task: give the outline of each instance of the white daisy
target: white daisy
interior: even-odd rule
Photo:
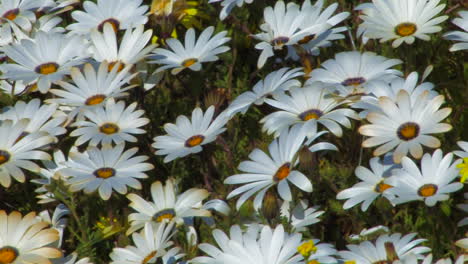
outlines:
[[[348,199],[343,206],[344,209],[348,209],[362,202],[361,209],[362,211],[366,211],[372,202],[377,198],[383,196],[391,202],[395,196],[385,191],[394,187],[394,186],[388,184],[384,181],[391,175],[391,170],[400,167],[393,163],[390,156],[386,156],[382,161],[379,157],[372,158],[369,163],[370,163],[371,170],[368,169],[362,166],[358,166],[355,171],[355,175],[362,181],[356,184],[352,187],[342,191],[337,194],[337,199],[343,200],[344,199]]]
[[[298,264],[303,263],[303,257],[297,253],[297,248],[301,243],[302,234],[298,233],[289,234],[285,232],[283,226],[279,225],[274,229],[268,226],[261,227],[257,225],[253,225],[245,232],[241,231],[240,227],[236,225],[230,228],[230,238],[220,230],[213,230],[213,236],[220,249],[210,244],[204,243],[199,245],[200,249],[210,256],[195,257],[190,263],[205,264],[214,264],[218,263],[231,264],[236,264],[240,263],[247,264],[270,263],[277,263]]]
[[[59,234],[59,240],[52,244],[59,248],[61,247],[63,239],[64,229],[66,228],[67,224],[67,220],[66,216],[70,214],[70,210],[63,204],[59,204],[55,209],[51,218],[48,210],[45,210],[39,213],[40,214],[36,217],[41,221],[43,221],[49,224],[51,228],[57,230]]]
[[[184,45],[179,40],[174,38],[166,40],[167,45],[170,50],[162,48],[155,49],[154,54],[151,58],[156,60],[149,62],[163,65],[156,70],[157,73],[167,69],[172,69],[171,72],[173,75],[177,74],[183,70],[188,68],[194,71],[199,71],[202,67],[202,62],[210,62],[218,60],[218,54],[228,51],[230,48],[227,46],[221,46],[230,40],[230,38],[226,36],[228,31],[223,31],[217,34],[212,37],[215,27],[211,26],[203,30],[198,39],[196,41],[195,31],[192,27],[186,32],[185,36]]]
[[[212,3],[221,2],[222,9],[219,16],[221,20],[224,20],[230,13],[234,7],[242,7],[244,3],[250,4],[254,1],[252,0],[209,0],[208,3]]]
[[[166,221],[174,221],[179,225],[184,224],[184,218],[197,216],[202,217],[211,216],[211,214],[208,210],[202,209],[202,201],[208,197],[209,193],[205,189],[192,188],[180,194],[179,195],[173,179],[169,177],[164,187],[162,183],[158,181],[154,182],[151,186],[151,195],[154,202],[148,202],[141,197],[135,194],[128,194],[127,198],[132,202],[128,205],[139,212],[130,214],[128,218],[131,226],[127,232],[129,234],[143,227],[148,222],[160,223]]]
[[[400,163],[402,157],[406,156],[410,152],[412,156],[418,159],[422,156],[423,152],[422,145],[432,148],[436,148],[440,146],[440,140],[428,134],[441,133],[449,131],[453,126],[445,123],[439,123],[448,116],[451,112],[450,108],[439,109],[444,101],[444,95],[439,95],[432,99],[428,98],[429,92],[424,90],[413,103],[410,96],[406,90],[400,90],[397,95],[397,100],[394,101],[387,97],[379,97],[379,105],[383,113],[374,112],[367,114],[367,119],[371,124],[360,126],[359,131],[362,135],[369,136],[362,144],[363,147],[371,147],[381,145],[374,151],[374,155],[378,156],[392,150],[396,147],[393,158],[395,163]]]
[[[396,260],[403,260],[409,256],[414,256],[418,259],[423,259],[424,255],[422,254],[429,252],[430,248],[418,245],[427,240],[425,239],[420,239],[412,240],[416,235],[416,233],[408,234],[402,237],[401,233],[396,233],[388,236],[387,234],[379,236],[375,242],[375,244],[369,241],[365,241],[357,245],[347,245],[348,250],[337,252],[345,262],[359,264],[368,264],[384,262],[392,263]]]
[[[108,146],[104,146],[100,149],[93,147],[89,147],[86,152],[82,153],[78,152],[70,152],[68,161],[65,164],[66,167],[59,172],[63,174],[68,178],[66,182],[69,186],[70,191],[75,192],[82,190],[88,194],[94,192],[98,189],[100,197],[104,200],[108,200],[114,190],[121,194],[127,194],[127,186],[137,189],[141,189],[141,183],[136,179],[143,179],[148,177],[144,172],[155,168],[152,164],[143,162],[149,158],[146,156],[134,156],[137,152],[139,148],[132,148],[124,152],[125,144],[119,144],[114,147]]]
[[[238,200],[236,205],[237,209],[248,199],[255,194],[254,205],[255,210],[259,210],[262,205],[263,199],[268,189],[277,184],[277,189],[282,199],[288,201],[292,201],[292,195],[288,182],[292,183],[305,192],[312,192],[312,184],[308,178],[300,172],[293,168],[298,164],[297,153],[304,144],[306,130],[299,126],[294,126],[291,130],[281,134],[279,138],[274,140],[268,147],[271,157],[259,149],[254,149],[248,157],[252,160],[240,162],[238,169],[244,173],[231,176],[225,179],[224,184],[243,184],[242,186],[235,189],[226,198],[230,199],[238,195],[242,194]]]
[[[106,100],[110,98],[118,98],[127,95],[126,91],[134,87],[134,85],[124,86],[135,76],[127,74],[132,66],[128,65],[120,71],[116,71],[119,67],[115,67],[108,73],[109,64],[104,61],[97,70],[90,64],[85,65],[82,73],[79,68],[72,68],[71,75],[74,85],[60,80],[58,83],[63,89],[51,89],[50,92],[59,98],[46,99],[46,102],[58,104],[74,108],[70,114],[70,120],[79,112],[82,112],[86,109],[92,110],[104,105]]]
[[[5,0],[0,3],[0,13],[2,22],[11,22],[16,24],[24,30],[26,31],[30,31],[33,23],[36,21],[36,16],[33,12],[41,6],[41,1],[33,0]]]
[[[398,197],[393,200],[398,204],[416,200],[423,200],[427,206],[433,206],[439,201],[443,201],[449,198],[448,194],[456,191],[462,188],[463,184],[459,182],[453,182],[458,175],[458,170],[456,167],[459,161],[452,163],[453,155],[454,154],[450,153],[444,156],[441,150],[437,149],[433,154],[426,153],[421,160],[421,170],[414,161],[406,157],[402,158],[402,169],[393,171],[393,176],[385,182],[395,187],[387,190]]]
[[[192,113],[191,120],[182,115],[177,117],[176,124],[168,123],[164,125],[164,130],[169,134],[162,136],[158,136],[154,138],[155,142],[151,145],[157,149],[156,155],[168,155],[164,158],[164,162],[168,162],[180,157],[184,157],[188,155],[202,151],[202,146],[212,142],[216,139],[218,135],[225,131],[224,125],[228,122],[228,117],[226,114],[222,113],[213,120],[215,108],[214,106],[210,106],[203,115],[201,108],[196,108]]]
[[[142,5],[143,0],[98,0],[97,3],[90,1],[85,1],[83,4],[84,11],[79,10],[72,12],[72,18],[78,22],[67,26],[67,29],[77,34],[89,34],[94,29],[103,30],[103,26],[107,23],[111,24],[116,33],[118,30],[134,28],[140,25],[146,24],[148,20],[146,13],[148,10],[148,5]]]
[[[294,229],[292,229],[296,232],[302,232],[306,230],[306,227],[319,222],[320,220],[318,217],[322,215],[325,211],[318,211],[318,207],[308,207],[308,200],[300,200],[294,208],[291,208],[293,203],[290,201],[284,201],[280,209],[280,213],[281,217],[285,217]]]
[[[66,133],[66,129],[62,126],[67,118],[65,114],[57,109],[57,105],[52,104],[48,105],[41,105],[41,100],[36,98],[26,103],[23,101],[19,101],[12,107],[3,108],[3,113],[0,114],[0,120],[11,120],[15,123],[22,119],[28,119],[29,121],[28,125],[25,129],[23,135],[29,134],[41,131],[47,133],[52,136],[58,136]]]
[[[86,46],[80,37],[70,37],[57,33],[46,33],[40,30],[33,40],[24,39],[17,43],[4,47],[3,50],[8,57],[18,64],[9,63],[1,65],[0,68],[4,73],[3,78],[8,78],[12,80],[21,80],[26,83],[37,82],[38,90],[42,93],[46,93],[53,82],[57,82],[70,73],[70,69],[74,66],[82,64],[87,55],[85,51]]]
[[[259,123],[263,123],[263,130],[270,134],[274,133],[276,137],[281,134],[284,130],[293,125],[298,124],[306,128],[308,137],[318,132],[318,124],[325,126],[328,130],[338,137],[342,137],[342,130],[340,125],[350,128],[351,126],[350,118],[358,119],[359,118],[353,110],[344,108],[339,108],[341,103],[330,97],[327,89],[319,83],[313,83],[303,88],[299,87],[293,87],[288,91],[290,95],[286,93],[274,95],[274,99],[266,99],[265,102],[274,107],[281,110],[268,115],[261,119]]]
[[[260,26],[260,30],[264,31],[253,36],[261,42],[256,45],[255,48],[262,51],[258,60],[257,67],[262,68],[268,58],[274,56],[274,50],[281,50],[285,46],[290,46],[296,44],[301,40],[308,36],[320,33],[331,26],[322,20],[322,23],[309,25],[305,28],[301,28],[310,16],[312,11],[308,8],[301,10],[299,6],[293,2],[287,3],[287,7],[283,1],[277,1],[274,8],[270,7],[265,8],[264,13],[264,17],[265,23]]]
[[[21,168],[35,172],[39,172],[40,167],[30,160],[50,160],[51,158],[49,154],[40,150],[40,148],[53,142],[55,139],[44,132],[37,132],[22,136],[29,122],[28,120],[23,119],[13,124],[12,120],[7,120],[0,123],[0,184],[8,188],[11,184],[11,177],[20,182],[25,182],[25,176]]]
[[[166,254],[166,250],[174,244],[170,239],[175,234],[174,229],[174,222],[167,223],[163,222],[153,226],[151,223],[146,223],[143,230],[139,233],[133,233],[132,238],[135,246],[128,246],[124,248],[114,248],[110,255],[112,261],[111,264],[137,264],[156,263],[157,259],[160,258]]]
[[[38,221],[34,212],[29,213],[23,217],[19,212],[15,211],[8,215],[4,210],[0,210],[0,263],[10,264],[35,263],[50,263],[50,259],[62,257],[62,253],[59,249],[48,246],[60,238],[57,231],[48,227],[48,223],[44,222]]]
[[[457,150],[453,152],[453,153],[461,158],[468,158],[468,142],[466,141],[458,141],[457,144],[462,150]]]
[[[380,39],[381,43],[390,40],[394,40],[392,46],[395,48],[399,46],[404,42],[411,44],[418,38],[426,41],[430,40],[429,34],[439,32],[442,28],[437,25],[448,19],[448,16],[439,16],[435,18],[445,7],[445,4],[439,4],[441,0],[372,0],[373,3],[368,3],[359,5],[354,9],[362,11],[363,15],[359,17],[365,21],[358,27],[358,36],[363,35],[363,37],[371,39]]]
[[[357,51],[345,52],[337,53],[334,59],[329,59],[321,64],[321,68],[313,70],[310,78],[306,83],[321,82],[329,86],[331,90],[337,92],[341,97],[345,97],[357,96],[369,93],[369,85],[375,84],[381,82],[389,82],[396,77],[401,75],[401,72],[391,68],[403,62],[398,59],[389,59],[383,56],[379,56],[372,52],[367,52],[361,53]]]
[[[451,52],[462,50],[467,50],[468,48],[468,11],[462,11],[458,13],[461,18],[456,18],[451,22],[464,30],[462,31],[452,31],[445,34],[444,37],[445,38],[449,40],[460,41],[461,43],[454,44],[450,49]]]
[[[88,141],[91,146],[95,146],[99,144],[106,145],[112,144],[112,142],[118,144],[126,142],[137,142],[137,138],[132,134],[142,134],[147,132],[139,127],[149,124],[149,119],[140,117],[144,114],[144,110],[136,110],[137,105],[136,101],[127,107],[125,107],[125,101],[115,102],[113,98],[107,100],[105,107],[99,107],[92,110],[86,110],[82,113],[90,121],[84,120],[80,120],[71,125],[79,128],[71,132],[69,136],[78,137],[75,143],[78,146]]]
[[[111,70],[114,65],[118,62],[120,62],[120,69],[123,69],[127,65],[133,65],[145,58],[157,45],[151,44],[146,46],[152,36],[152,30],[148,30],[144,32],[144,25],[139,25],[134,29],[127,29],[121,40],[117,41],[116,33],[113,29],[111,25],[107,23],[103,29],[103,34],[96,30],[91,31],[91,39],[92,43],[91,50],[94,59],[99,62],[105,61],[109,62],[109,69]]]
[[[229,116],[233,116],[240,111],[244,115],[252,104],[260,105],[264,103],[266,97],[289,90],[292,87],[301,85],[300,81],[296,80],[295,78],[303,75],[302,68],[298,68],[290,69],[286,67],[270,73],[266,76],[264,80],[261,80],[255,84],[251,91],[247,91],[236,97],[234,101],[232,101],[226,111]]]

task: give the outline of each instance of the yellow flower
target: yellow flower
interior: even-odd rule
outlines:
[[[308,240],[310,241],[304,243],[297,248],[298,252],[305,258],[309,257],[312,254],[310,253],[315,253],[317,250],[317,248],[312,240]]]
[[[463,159],[463,163],[457,165],[456,167],[460,169],[460,172],[459,172],[461,176],[460,182],[464,183],[468,177],[468,157],[464,158]]]

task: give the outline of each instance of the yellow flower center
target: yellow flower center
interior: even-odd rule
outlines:
[[[317,260],[310,260],[310,261],[306,263],[308,264],[319,264],[321,263]]]
[[[384,182],[383,180],[381,181],[377,184],[375,186],[374,191],[378,193],[382,193],[386,190],[392,188],[393,188],[393,186],[385,183]]]
[[[94,171],[93,173],[96,177],[100,178],[105,179],[115,176],[116,172],[115,169],[107,167],[103,167],[105,168],[101,168]]]
[[[108,72],[111,72],[116,65],[118,62],[119,64],[119,61],[115,61],[117,62],[112,62],[108,64]],[[124,69],[125,65],[124,63],[120,62],[119,66],[118,65],[117,72],[123,71],[122,70]]]
[[[156,257],[157,251],[155,251],[157,250],[153,251],[149,254],[142,260],[141,264],[147,264],[155,255]]]
[[[8,264],[13,263],[18,256],[19,255],[18,252],[15,248],[7,246],[0,248],[0,264]]]
[[[349,78],[343,81],[341,84],[345,86],[358,86],[367,81],[366,80],[366,79],[362,77],[357,77],[353,78]]]
[[[53,62],[48,62],[50,63],[45,63],[40,65],[35,68],[35,72],[39,74],[47,75],[55,73],[58,70],[59,66],[57,63]]]
[[[101,32],[103,32],[104,25],[107,23],[109,23],[112,27],[114,31],[114,32],[118,32],[118,31],[120,28],[120,22],[117,20],[113,18],[110,18],[105,20],[100,24],[98,26],[98,30]]]
[[[101,94],[100,94],[89,97],[85,102],[85,105],[92,106],[102,103],[106,98],[106,96]]]
[[[172,209],[165,209],[157,213],[153,216],[153,220],[157,222],[162,222],[166,220],[171,221],[175,216],[175,211]]]
[[[273,177],[275,181],[280,181],[288,177],[290,173],[290,165],[291,165],[288,161],[288,163],[283,164],[277,171]]]
[[[14,8],[16,9],[12,9],[4,13],[2,17],[11,21],[12,21],[18,16],[19,12],[19,8]]]
[[[468,177],[468,157],[464,157],[466,158],[463,158],[463,163],[456,165],[456,167],[460,169],[459,174],[461,175],[460,182],[463,183],[465,182]]]
[[[422,186],[418,189],[418,195],[422,196],[423,197],[429,197],[435,195],[438,189],[438,186],[434,184],[426,184]]]
[[[405,141],[409,141],[419,136],[420,129],[419,125],[413,122],[408,122],[399,126],[397,130],[397,134],[400,139]]]
[[[0,150],[0,166],[6,163],[10,160],[11,156],[8,152],[4,150]]]
[[[395,33],[398,35],[403,37],[412,35],[413,34],[417,31],[417,27],[416,24],[407,22],[406,23],[402,23],[397,25],[395,28]]]
[[[185,143],[185,147],[187,147],[191,148],[197,146],[201,144],[205,138],[203,135],[196,135],[187,139]]]
[[[99,131],[104,134],[109,135],[119,132],[120,129],[119,126],[113,123],[105,123],[99,127]]]
[[[299,117],[301,120],[306,121],[313,119],[319,119],[323,114],[324,113],[320,110],[316,109],[313,109],[306,111],[300,114]]]
[[[193,65],[198,62],[198,59],[194,58],[189,58],[191,59],[187,59],[182,62],[182,66],[187,67],[189,67]]]
[[[356,264],[356,261],[354,260],[348,260],[343,262],[345,263],[343,264]]]
[[[317,250],[317,248],[312,240],[308,240],[310,241],[305,242],[298,247],[297,250],[304,258],[308,258],[311,254],[311,253],[315,253]]]

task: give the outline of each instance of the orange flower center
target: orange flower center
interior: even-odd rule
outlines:
[[[4,150],[0,150],[0,166],[6,163],[10,160],[11,155],[9,154],[10,153]]]
[[[108,64],[108,72],[111,72],[116,65],[118,62],[119,64],[119,61],[115,61],[117,62],[112,62]],[[117,72],[123,71],[122,70],[124,69],[125,65],[124,63],[120,62],[119,66],[118,65]]]
[[[98,26],[98,30],[101,32],[103,32],[104,25],[107,23],[109,23],[113,28],[114,32],[118,32],[118,31],[120,28],[120,22],[117,20],[113,18],[110,18],[105,20],[100,24]]]
[[[105,123],[99,127],[100,132],[106,134],[106,135],[110,135],[116,133],[120,130],[118,126],[116,124],[112,123]]]
[[[157,252],[158,251],[153,251],[145,257],[141,263],[142,264],[147,264],[155,255],[156,257]]]
[[[407,141],[411,140],[415,138],[419,135],[420,129],[419,125],[413,122],[408,122],[399,126],[398,130],[397,128],[397,133],[398,137],[402,140]]]
[[[157,213],[153,216],[153,220],[157,222],[162,222],[166,220],[171,221],[175,216],[175,211],[172,209],[165,209]]]
[[[86,105],[91,106],[99,104],[103,102],[106,98],[106,96],[101,94],[97,94],[99,95],[95,95],[88,98],[85,102]]]
[[[8,264],[13,263],[18,256],[19,255],[18,252],[15,248],[7,246],[0,248],[0,264]]]
[[[304,38],[299,41],[298,40],[298,44],[306,44],[311,41],[311,40],[315,38],[315,34],[313,34],[311,35],[305,36]]]
[[[374,189],[374,191],[378,193],[382,193],[386,190],[392,188],[393,188],[393,186],[385,183],[384,182],[383,180],[377,184],[376,185]]]
[[[58,70],[59,66],[57,63],[53,62],[48,62],[50,63],[45,63],[40,65],[35,68],[35,72],[39,74],[47,75],[55,73]]]
[[[187,59],[182,62],[182,66],[187,67],[189,67],[193,65],[198,62],[198,59],[192,58],[188,59]]]
[[[434,184],[426,184],[422,186],[418,189],[418,195],[422,196],[423,197],[429,197],[435,195],[438,189],[438,186]]]
[[[300,114],[299,117],[301,120],[306,121],[313,119],[319,119],[323,114],[324,113],[320,110],[316,109],[313,109],[306,111]]]
[[[11,21],[12,21],[18,16],[19,12],[19,8],[14,8],[16,9],[12,9],[4,13],[2,17]]]
[[[412,35],[413,34],[417,31],[417,26],[415,25],[417,24],[405,22],[407,23],[402,23],[397,25],[395,28],[395,33],[398,35],[403,37]]]
[[[97,177],[99,178],[106,179],[115,176],[116,172],[115,169],[106,167],[105,167],[103,168],[102,168],[95,170],[93,174]]]
[[[203,135],[195,135],[186,140],[185,145],[187,147],[193,147],[197,146],[201,144],[205,138]]]
[[[291,170],[290,167],[291,164],[289,162],[284,164],[277,170],[277,171],[273,177],[275,181],[280,181],[288,177],[290,173]]]

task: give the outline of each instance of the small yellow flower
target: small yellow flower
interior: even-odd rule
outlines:
[[[317,248],[312,240],[308,240],[310,241],[304,243],[297,248],[297,251],[305,258],[309,257],[312,254],[310,253],[315,253],[317,250]]]
[[[464,183],[468,177],[468,157],[464,158],[463,159],[463,163],[457,165],[456,167],[460,169],[459,174],[460,172],[461,177],[460,182]]]

